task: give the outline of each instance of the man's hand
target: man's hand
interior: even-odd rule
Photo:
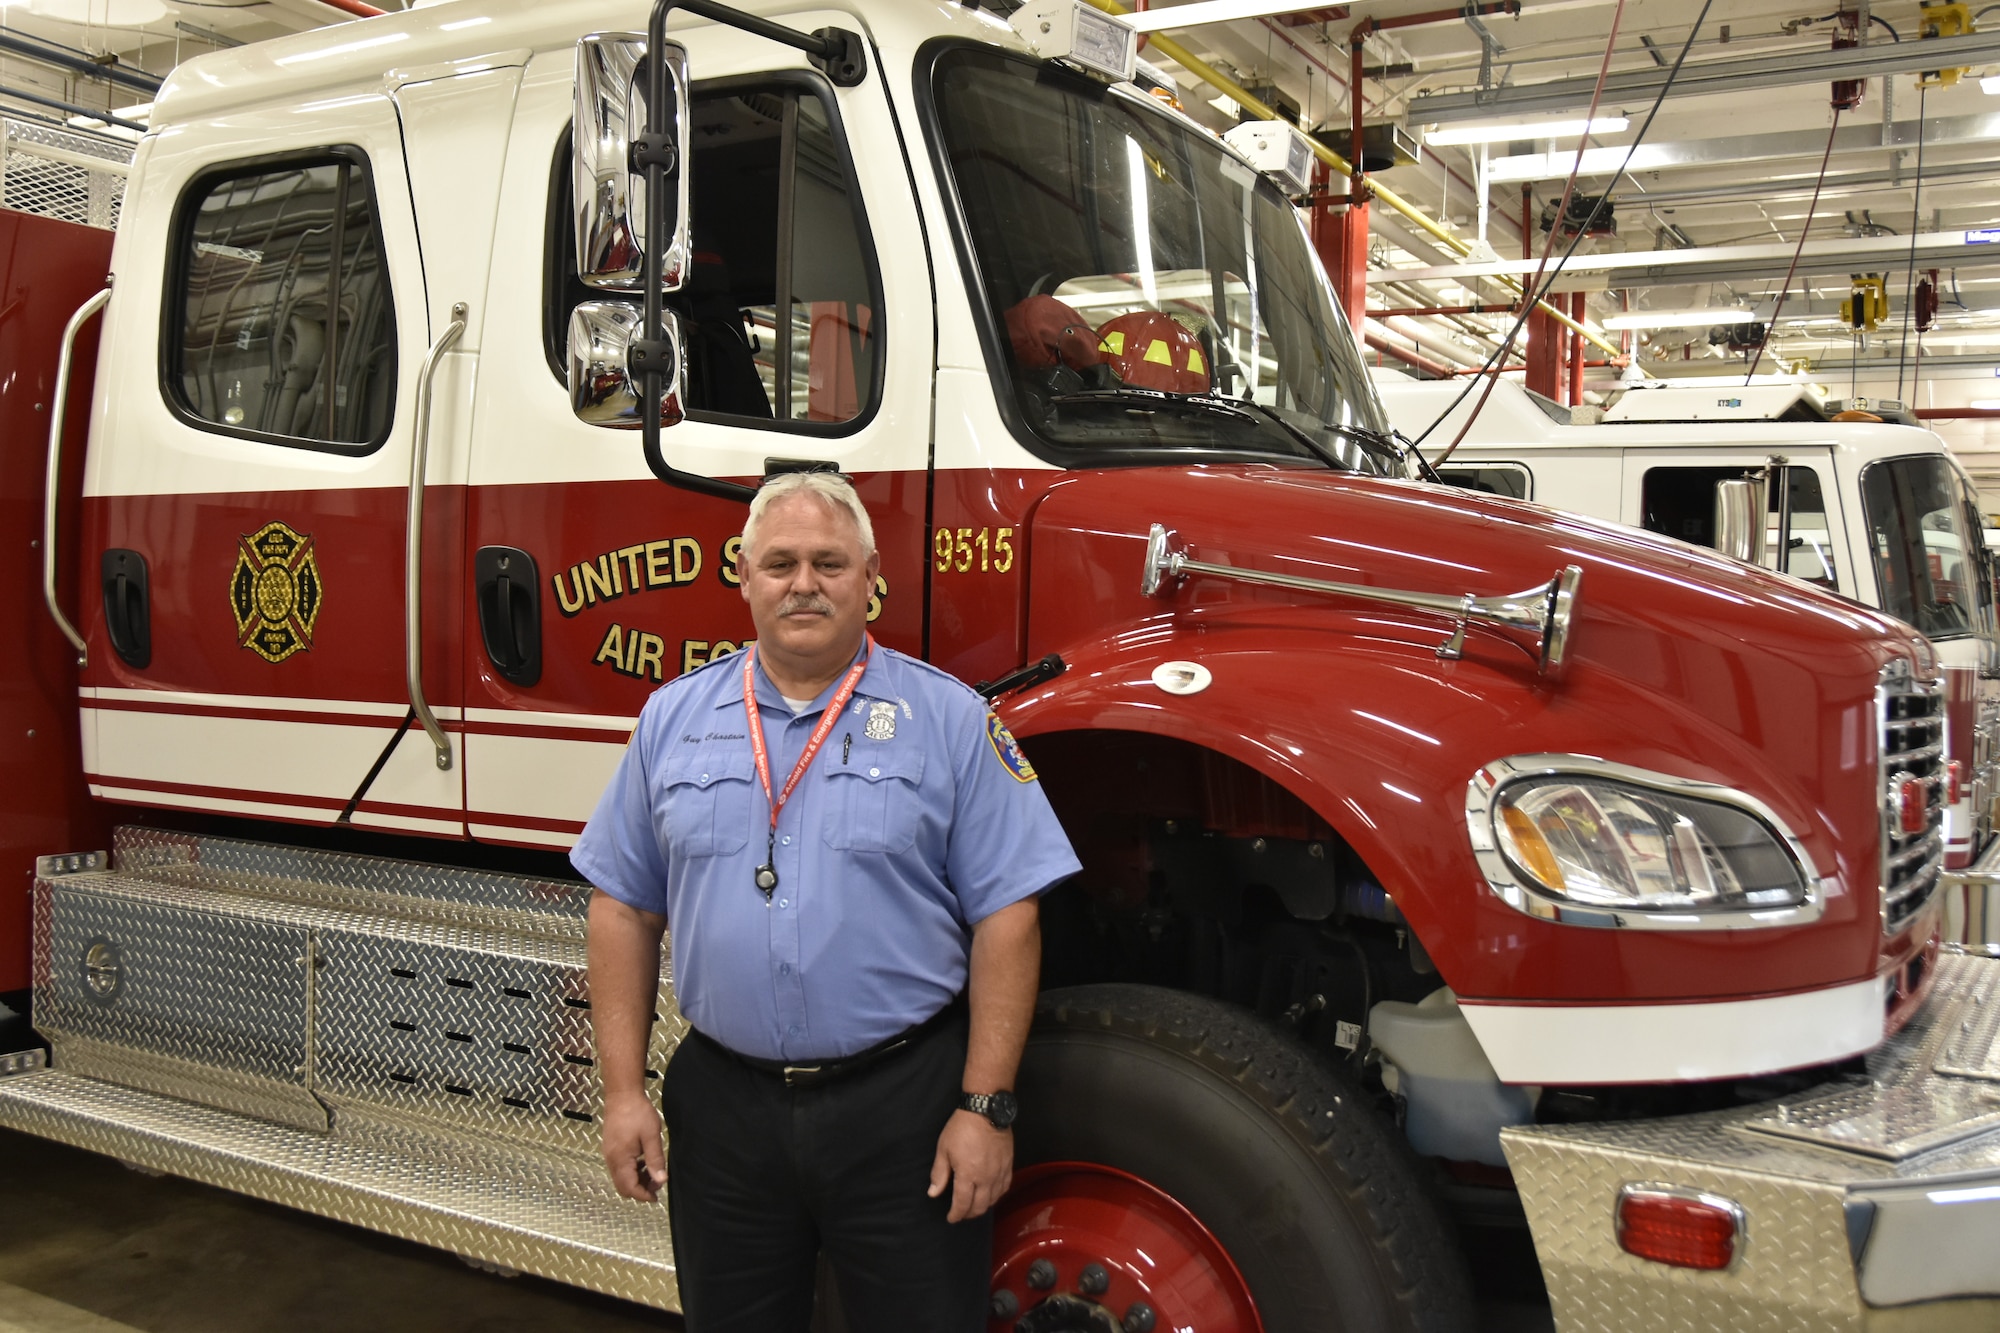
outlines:
[[[961,1109],[952,1115],[940,1137],[927,1196],[937,1198],[949,1184],[953,1192],[947,1222],[955,1223],[985,1214],[1007,1191],[1011,1183],[1013,1155],[1013,1132],[998,1130],[983,1116]]]
[[[649,1099],[642,1094],[606,1099],[603,1121],[602,1153],[614,1186],[622,1196],[642,1202],[656,1202],[666,1178],[661,1118]]]

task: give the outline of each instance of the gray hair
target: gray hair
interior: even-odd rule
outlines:
[[[842,474],[824,471],[779,473],[764,483],[753,498],[742,533],[741,548],[746,558],[754,548],[756,532],[765,514],[773,505],[795,496],[808,495],[833,510],[846,513],[856,525],[865,558],[877,553],[872,523],[849,478]]]

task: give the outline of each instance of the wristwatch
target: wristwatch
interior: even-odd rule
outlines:
[[[1008,1130],[1014,1123],[1018,1114],[1017,1100],[1011,1091],[1003,1090],[988,1094],[961,1093],[959,1108],[985,1117],[998,1130]]]

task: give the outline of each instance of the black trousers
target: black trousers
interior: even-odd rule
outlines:
[[[878,1063],[817,1085],[792,1088],[778,1075],[750,1068],[707,1038],[695,1034],[679,1046],[662,1078],[662,1108],[669,1135],[668,1193],[678,1279],[688,1333],[805,1333],[811,1320],[818,1255],[823,1249],[835,1274],[843,1313],[850,1333],[982,1333],[986,1326],[992,1216],[948,1224],[950,1188],[937,1200],[926,1195],[939,1134],[957,1106],[966,1050],[967,1024],[963,1015]]]

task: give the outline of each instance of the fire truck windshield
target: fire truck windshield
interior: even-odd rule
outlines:
[[[1162,456],[1290,456],[1393,477],[1411,473],[1374,398],[1352,336],[1312,255],[1299,215],[1279,191],[1200,128],[1126,89],[1109,89],[1062,69],[978,47],[956,47],[936,61],[934,133],[958,201],[998,360],[1005,365],[1021,418],[1037,438],[1065,462],[1161,461]]]

